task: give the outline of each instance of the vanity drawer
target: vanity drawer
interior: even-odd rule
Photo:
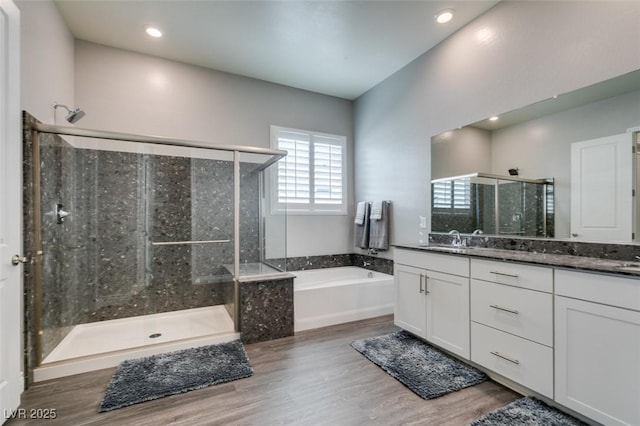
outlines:
[[[471,322],[471,360],[503,376],[552,399],[553,395],[553,349],[477,323]]]
[[[553,307],[551,294],[499,284],[471,279],[471,320],[549,346],[553,346]]]
[[[629,278],[603,274],[589,273],[561,270],[555,269],[556,295],[580,299],[608,305],[640,311],[640,279],[636,278]]]
[[[476,259],[471,259],[471,278],[472,278],[520,287],[529,289],[551,293],[553,290],[553,277],[552,268],[534,266],[514,263]]]
[[[454,255],[429,253],[424,251],[396,249],[394,253],[394,262],[401,264],[444,273],[467,277],[469,276],[469,258],[465,256],[458,256]]]

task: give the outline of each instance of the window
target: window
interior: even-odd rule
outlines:
[[[282,211],[286,209],[287,213],[313,213],[346,214],[346,172],[345,168],[346,160],[346,137],[271,126],[271,140],[272,147],[287,151],[288,155],[277,163],[276,171],[271,173],[272,187],[272,211]]]
[[[456,212],[464,213],[471,208],[471,178],[458,178],[460,179],[437,181],[432,184],[433,206],[436,209],[444,209],[453,210],[454,214]]]

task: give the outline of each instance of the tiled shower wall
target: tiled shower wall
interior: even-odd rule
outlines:
[[[41,134],[42,274],[41,314],[43,356],[49,353],[75,324],[221,304],[233,311],[232,273],[224,266],[233,264],[233,163],[228,161],[81,149],[74,148],[57,135]],[[241,262],[256,262],[260,261],[259,228],[259,179],[255,164],[241,163]],[[25,124],[25,222],[27,226],[25,247],[33,248],[33,232],[30,220],[31,187],[31,137]],[[26,278],[27,322],[32,322],[35,310],[32,268]],[[229,239],[228,243],[192,245],[152,246],[151,242],[214,240]],[[59,202],[70,214],[62,224],[57,224],[53,212]],[[27,351],[33,367],[33,335],[27,338]],[[27,334],[35,331],[27,324]],[[26,113],[26,122],[34,119]]]

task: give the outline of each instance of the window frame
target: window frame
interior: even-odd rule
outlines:
[[[278,168],[277,163],[267,171],[270,173],[268,178],[270,194],[270,210],[272,214],[303,215],[348,215],[348,209],[347,203],[348,197],[347,172],[348,164],[347,141],[346,136],[306,130],[272,125],[270,127],[270,146],[278,150],[278,137],[281,132],[287,132],[298,133],[308,135],[309,139],[309,204],[287,203],[282,203],[278,201],[278,176],[277,172]],[[315,137],[323,138],[336,139],[335,145],[340,146],[342,159],[341,164],[341,175],[342,197],[341,203],[328,203],[316,202],[314,188],[315,190],[315,155],[314,151]],[[317,141],[322,143],[327,141]]]

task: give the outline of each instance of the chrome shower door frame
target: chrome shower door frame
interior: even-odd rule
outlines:
[[[32,217],[34,234],[32,251],[35,255],[33,268],[34,278],[34,307],[33,326],[36,332],[34,344],[36,355],[36,365],[40,365],[42,361],[42,259],[43,253],[41,231],[42,233],[42,223],[40,215],[41,207],[41,181],[40,134],[42,133],[110,140],[189,148],[195,148],[216,151],[225,151],[233,153],[233,182],[234,193],[233,198],[234,214],[233,218],[234,252],[233,279],[234,308],[233,319],[235,331],[239,332],[239,317],[240,313],[239,298],[240,267],[240,156],[244,153],[265,155],[270,157],[256,169],[261,172],[287,155],[286,151],[274,149],[249,146],[231,145],[214,145],[194,141],[160,137],[113,132],[52,125],[41,123],[33,123],[31,127],[32,143],[32,174],[33,184],[32,191],[34,216]],[[217,243],[223,241],[187,241],[165,242],[164,245],[177,244]]]

